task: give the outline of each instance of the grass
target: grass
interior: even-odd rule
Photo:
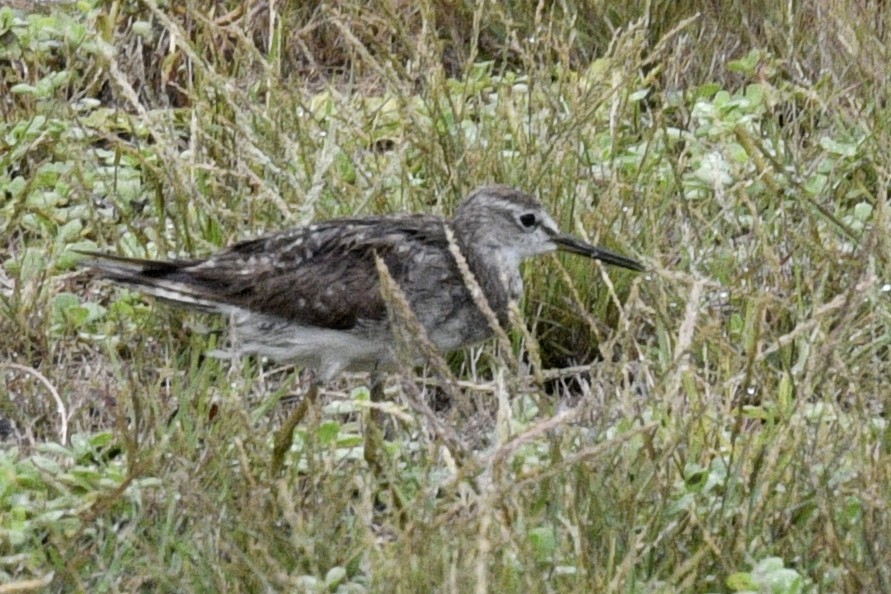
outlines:
[[[796,3],[710,2],[503,4],[340,2],[182,5],[87,1],[57,6],[20,1],[0,9],[0,437],[0,591],[158,592],[886,592],[891,591],[891,430],[888,423],[889,223],[888,11],[865,1]],[[548,258],[528,264],[524,317],[533,334],[514,328],[509,349],[492,344],[448,359],[455,381],[442,385],[431,370],[407,370],[388,381],[386,463],[381,475],[367,469],[360,448],[372,407],[363,376],[345,377],[324,391],[325,410],[302,426],[281,476],[268,474],[273,433],[302,389],[293,370],[250,359],[233,363],[204,358],[224,324],[147,301],[139,294],[94,283],[75,268],[77,248],[151,257],[202,255],[238,239],[318,218],[402,211],[449,213],[463,194],[486,181],[508,183],[539,194],[564,229],[647,261],[647,274],[606,271],[578,258]]]

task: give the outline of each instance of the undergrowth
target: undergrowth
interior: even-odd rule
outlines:
[[[20,2],[0,8],[0,439],[0,591],[254,592],[886,592],[891,591],[888,350],[891,333],[888,189],[891,178],[885,5],[863,1],[797,3],[662,1],[647,3],[469,4],[383,2],[159,4],[86,0],[72,5]],[[456,380],[446,385],[425,368],[388,379],[385,466],[378,474],[365,465],[361,448],[372,409],[364,376],[348,376],[323,390],[324,408],[299,429],[282,475],[269,474],[272,435],[303,388],[295,371],[252,359],[230,362],[208,358],[226,323],[154,304],[137,293],[95,283],[76,268],[77,250],[98,249],[134,257],[201,256],[238,239],[321,218],[413,210],[448,215],[467,191],[494,181],[537,193],[565,230],[645,261],[644,275],[604,269],[584,259],[550,258],[526,264],[525,332],[513,328],[511,353],[491,344],[449,358]]]

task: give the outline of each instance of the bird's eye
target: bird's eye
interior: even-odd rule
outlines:
[[[528,229],[536,226],[538,222],[535,214],[531,213],[527,213],[520,216],[519,219],[520,222],[524,227]]]

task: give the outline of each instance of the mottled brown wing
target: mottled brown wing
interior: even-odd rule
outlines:
[[[349,329],[364,321],[384,320],[386,313],[374,257],[375,252],[382,258],[397,281],[404,277],[413,254],[420,250],[448,250],[442,220],[431,216],[412,216],[338,220],[297,228],[271,236],[239,243],[205,260],[178,271],[179,276],[188,276],[193,290],[200,288],[205,299],[238,306],[256,312],[281,317],[304,325],[334,329]]]

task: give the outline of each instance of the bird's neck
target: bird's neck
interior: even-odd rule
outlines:
[[[457,243],[489,305],[493,310],[502,326],[507,326],[509,318],[509,302],[518,300],[522,296],[523,284],[519,266],[519,260],[495,244],[489,244],[483,238],[456,234]]]

